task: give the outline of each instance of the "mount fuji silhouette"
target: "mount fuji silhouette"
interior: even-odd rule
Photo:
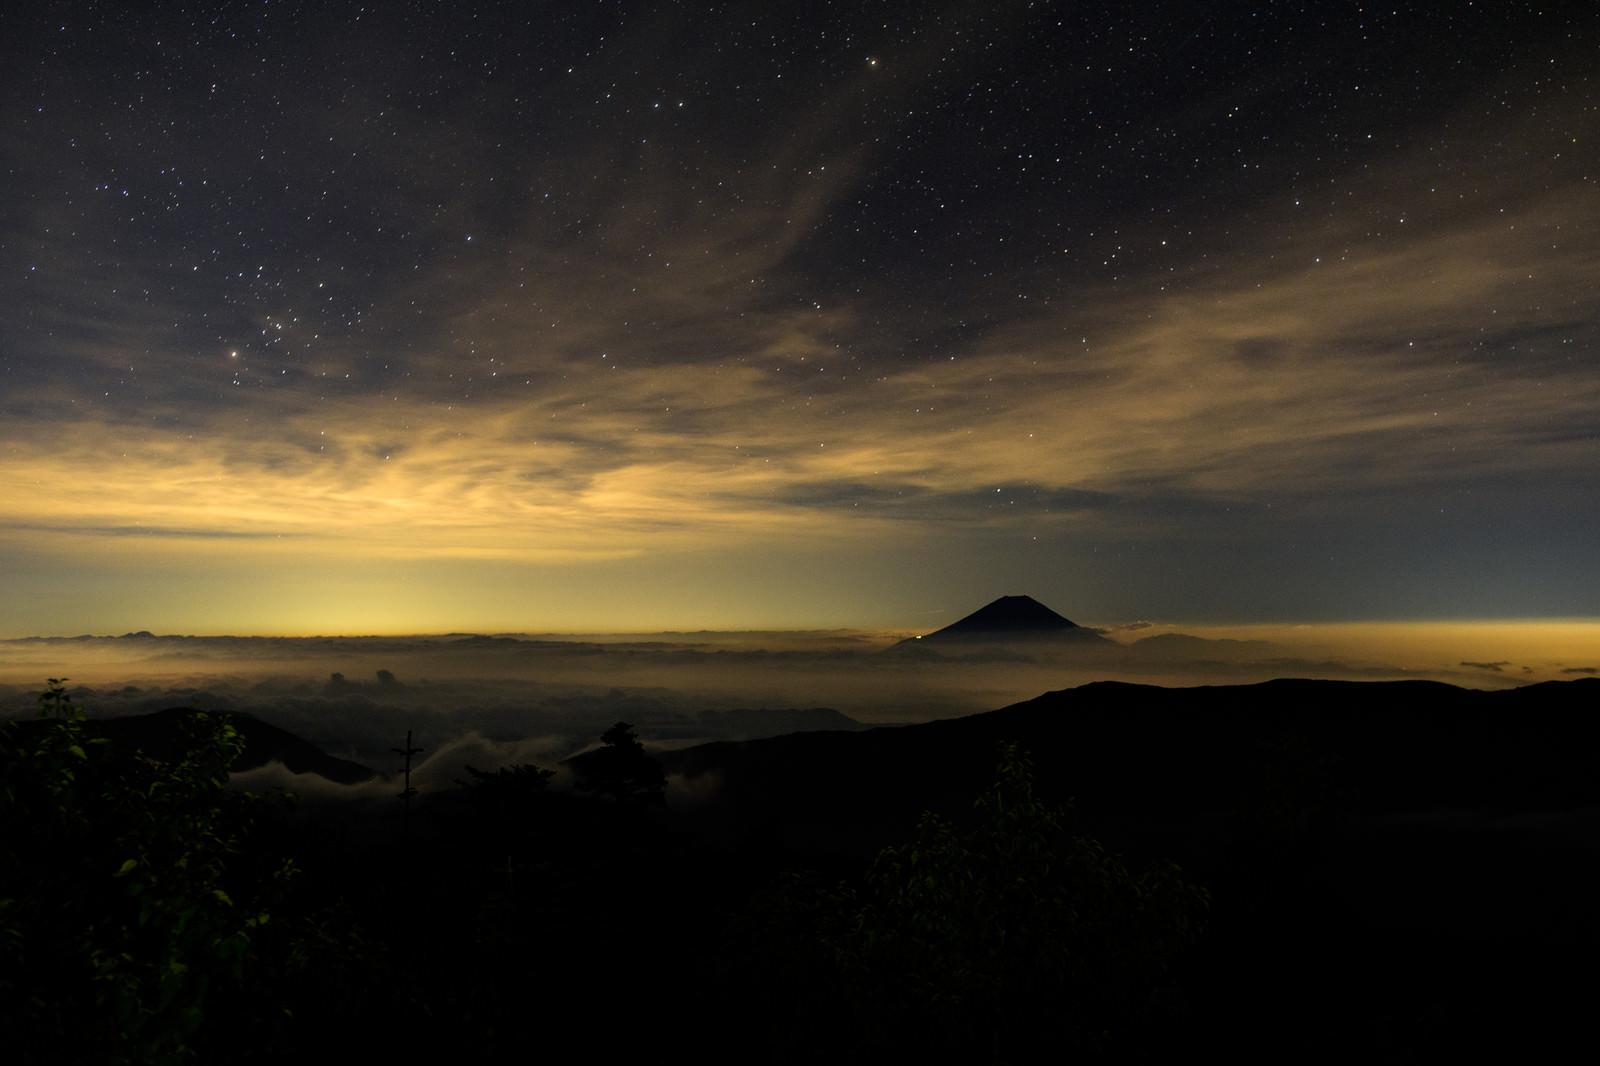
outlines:
[[[1093,629],[1075,623],[1026,595],[1001,596],[974,612],[939,630],[900,642],[896,647],[936,645],[990,645],[1023,642],[1068,642],[1079,644],[1117,646]]]

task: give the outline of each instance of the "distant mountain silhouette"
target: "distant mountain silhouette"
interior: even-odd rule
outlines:
[[[720,739],[745,739],[813,731],[854,731],[868,728],[865,724],[831,708],[802,708],[703,710],[695,716],[695,725],[704,735]]]
[[[681,716],[673,715],[642,719],[637,728],[638,736],[647,743],[724,740],[743,740],[814,731],[856,731],[867,729],[867,725],[832,708],[814,707],[810,708],[751,708],[707,709]]]
[[[951,644],[964,646],[1064,640],[1111,647],[1116,645],[1091,628],[1080,626],[1026,595],[1011,595],[998,598],[976,611],[939,630],[900,642],[896,647]]]

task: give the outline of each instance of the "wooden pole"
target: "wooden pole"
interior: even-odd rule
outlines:
[[[423,751],[421,747],[412,747],[412,731],[408,730],[405,748],[394,748],[390,750],[405,757],[402,771],[404,775],[404,790],[397,795],[404,801],[404,831],[409,834],[411,803],[412,797],[416,795],[417,791],[411,784],[412,756]]]

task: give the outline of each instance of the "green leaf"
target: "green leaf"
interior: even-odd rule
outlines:
[[[138,867],[139,863],[137,859],[130,858],[124,861],[124,862],[113,877],[122,877]]]

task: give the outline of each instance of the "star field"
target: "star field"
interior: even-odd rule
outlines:
[[[18,633],[148,627],[269,632],[566,626],[896,624],[938,605],[1027,590],[1088,618],[1304,619],[1600,615],[1592,531],[1600,522],[1597,339],[1600,199],[1594,153],[1600,18],[1585,5],[893,3],[300,4],[265,2],[191,5],[56,4],[11,17],[2,50],[6,200],[0,211],[0,550]],[[83,618],[42,601],[68,592]]]

